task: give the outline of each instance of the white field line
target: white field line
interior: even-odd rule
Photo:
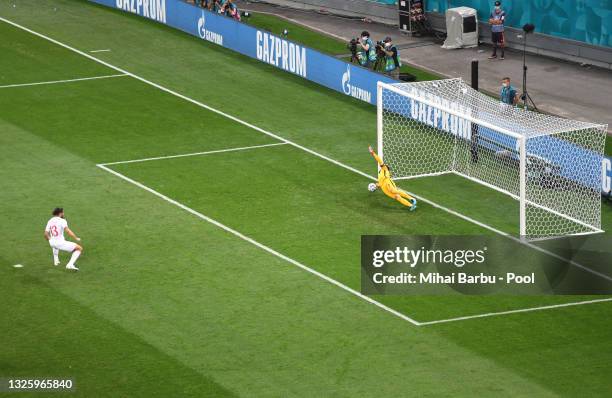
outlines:
[[[51,81],[47,81],[28,83],[15,84],[5,85],[0,86],[0,89],[7,88],[21,87],[32,86],[45,85],[67,83],[94,80],[113,78],[127,76],[126,74],[123,73],[119,74],[108,75],[80,78],[61,80]]]
[[[98,50],[94,50],[88,51],[91,53],[109,52],[112,50],[108,49],[100,49]]]
[[[365,295],[345,285],[340,282],[325,275],[251,238],[193,209],[150,188],[139,182],[132,179],[101,164],[97,164],[98,167],[168,202],[217,227],[279,258],[302,269],[376,306],[416,326],[420,326],[419,322],[397,311],[392,309]]]
[[[596,230],[585,232],[580,232],[571,234],[564,236],[555,236],[536,238],[530,238],[529,241],[531,242],[535,242],[548,241],[566,238],[569,237],[584,236],[602,233],[605,233],[605,231],[600,229],[594,229]]]
[[[612,277],[610,276],[594,270],[575,261],[564,257],[541,247],[523,240],[514,236],[510,235],[506,235],[508,238],[525,245],[532,249],[548,255],[562,261],[564,261],[571,265],[576,267],[601,278],[612,282]]]
[[[473,319],[513,314],[545,310],[590,304],[612,301],[612,298],[606,298],[604,299],[599,299],[584,301],[574,302],[552,305],[536,307],[505,311],[487,313],[475,315],[453,318],[438,320],[424,322],[420,322],[420,326],[425,326],[437,324],[453,322]]]
[[[139,159],[112,162],[100,164],[100,165],[105,166],[122,164],[135,163],[150,161],[169,159],[187,157],[214,154],[220,153],[241,151],[283,145],[287,145],[287,142],[280,142],[268,144],[258,145],[242,147],[238,147],[225,149],[191,153],[174,155],[155,157]]]
[[[203,108],[279,140],[355,173],[372,180],[377,178],[352,167],[286,139],[212,107],[127,71],[68,45],[9,20],[0,16],[0,21],[2,21],[83,56],[142,82]],[[408,192],[421,201],[462,219],[498,234],[525,244],[537,250],[563,260],[568,261],[573,265],[611,280],[612,278],[594,271],[573,261],[565,259],[547,250],[525,242],[509,234],[431,201],[421,196]],[[105,170],[139,186],[144,189],[157,195],[174,204],[208,220],[214,221],[214,225],[223,226],[215,221],[206,217],[167,197],[102,165],[97,165]],[[381,304],[374,300],[355,291],[356,294],[373,303],[406,320],[410,319],[410,323],[417,325],[422,324],[400,313]],[[320,273],[320,276],[339,286],[345,286],[340,283]],[[283,258],[290,262],[294,261],[278,253]],[[236,231],[237,236],[243,236]],[[248,242],[250,238],[246,238]],[[272,252],[276,252],[268,248]]]

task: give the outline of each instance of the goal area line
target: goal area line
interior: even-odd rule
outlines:
[[[28,28],[5,18],[0,17],[1,21],[66,49],[123,74],[124,74],[169,94],[175,96],[195,105],[227,118],[261,133],[279,140],[338,166],[369,179],[375,181],[376,177],[308,148],[217,109],[156,83],[102,60],[62,42]],[[117,172],[102,164],[97,164],[99,168],[157,196],[170,203],[220,228],[225,230],[267,252],[307,271],[394,315],[416,326],[423,326],[427,323],[417,321],[351,288],[280,253],[192,209],[132,179]],[[414,195],[419,200],[445,212],[495,233],[516,240],[516,238],[511,235],[437,203],[421,196]],[[569,261],[543,248],[518,240],[534,249],[563,260]],[[591,272],[598,273],[571,260],[572,264]],[[552,308],[548,306],[528,309],[532,311]],[[585,302],[576,302],[576,306],[581,303],[589,304],[597,301]],[[498,313],[491,313],[480,316],[493,316]],[[464,317],[458,320],[472,319],[470,317]],[[498,314],[502,315],[510,312],[506,311]],[[607,279],[612,281],[611,277],[603,276]],[[606,301],[611,299],[603,299],[600,301]],[[452,322],[452,319],[445,322]]]
[[[42,85],[50,85],[68,83],[80,82],[85,81],[105,79],[121,77],[127,76],[126,74],[122,73],[118,74],[104,75],[97,76],[78,78],[60,80],[46,81],[12,84],[4,85],[0,85],[0,89],[16,88],[23,87],[37,86]]]
[[[189,153],[154,157],[112,162],[99,164],[99,166],[107,166],[123,164],[139,163],[144,162],[160,160],[181,158],[199,156],[222,153],[242,151],[284,145],[288,144],[285,142],[276,142],[276,143],[230,148],[200,152]]]
[[[482,318],[486,318],[505,315],[509,315],[530,312],[554,309],[600,303],[612,301],[612,298],[604,298],[602,299],[588,300],[575,302],[571,302],[559,304],[535,307],[531,307],[513,310],[486,313],[467,316],[420,322],[420,326],[427,326],[439,324],[470,320]]]

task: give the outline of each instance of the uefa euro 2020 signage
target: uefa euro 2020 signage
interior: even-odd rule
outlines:
[[[183,31],[194,36],[237,52],[357,99],[376,105],[377,82],[394,83],[395,81],[390,78],[309,48],[240,22],[205,10],[180,0],[89,0],[96,3],[138,15]],[[602,163],[602,192],[610,192],[612,185],[612,158],[603,158]]]

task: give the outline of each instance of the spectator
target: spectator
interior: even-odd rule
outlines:
[[[388,36],[383,40],[384,44],[383,50],[386,55],[385,69],[385,73],[389,75],[393,79],[399,80],[399,78],[401,63],[399,53],[397,47],[393,43],[391,37]]]
[[[515,88],[511,84],[509,76],[502,79],[502,86],[500,94],[500,98],[501,102],[510,105],[516,105],[518,102],[518,94]]]
[[[359,39],[358,44],[359,44],[358,51],[358,58],[361,65],[365,67],[369,67],[375,63],[376,59],[376,54],[375,47],[370,37],[369,32],[363,31]]]
[[[500,1],[495,1],[495,7],[491,14],[489,19],[489,23],[491,27],[493,47],[493,52],[489,59],[493,59],[497,58],[497,52],[498,44],[501,49],[501,60],[504,60],[504,56],[505,40],[504,35],[505,11],[502,10]]]

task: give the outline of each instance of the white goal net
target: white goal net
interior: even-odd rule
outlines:
[[[565,119],[521,109],[504,104],[473,89],[459,78],[426,82],[388,84],[378,83],[378,153],[390,167],[396,179],[402,179],[453,173],[459,175],[508,195],[518,201],[518,234],[529,239],[536,239],[601,232],[601,164],[607,126]]]

